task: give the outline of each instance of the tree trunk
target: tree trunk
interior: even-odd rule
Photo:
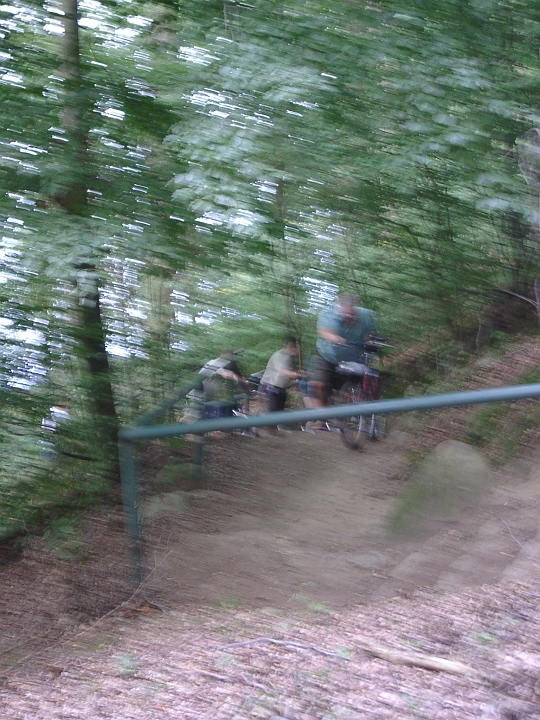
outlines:
[[[92,265],[79,265],[77,276],[78,304],[78,310],[81,321],[79,329],[75,332],[78,342],[79,350],[88,366],[90,379],[89,392],[93,409],[97,422],[97,427],[100,443],[112,444],[113,451],[116,455],[118,424],[110,374],[110,368],[105,343],[105,334],[101,314],[99,294],[99,277]]]
[[[63,41],[63,62],[62,73],[64,80],[65,101],[61,115],[61,122],[67,142],[64,150],[66,163],[66,180],[55,199],[67,212],[73,215],[86,216],[87,210],[88,171],[87,139],[84,127],[84,118],[82,78],[81,73],[77,0],[63,0],[64,23],[65,31]]]
[[[118,425],[109,366],[105,343],[105,334],[99,299],[99,280],[96,270],[96,263],[89,249],[88,257],[78,260],[75,267],[77,274],[79,326],[74,332],[80,354],[86,363],[89,373],[88,398],[95,420],[98,443],[105,451],[114,480],[119,480],[119,468],[117,443]],[[87,137],[84,126],[85,114],[83,99],[79,40],[77,0],[63,0],[65,34],[63,40],[63,64],[62,73],[64,78],[65,102],[61,119],[66,139],[67,178],[59,193],[54,198],[83,230],[84,219],[88,210],[87,194],[90,171],[87,149]]]
[[[540,326],[540,276],[537,276],[534,281],[534,291],[536,304],[536,308],[539,324]]]
[[[293,335],[299,339],[300,331],[297,320],[296,313],[297,306],[295,288],[293,278],[294,270],[290,263],[287,241],[285,237],[286,216],[285,203],[285,183],[283,179],[277,177],[276,182],[276,197],[274,205],[274,213],[275,234],[277,240],[281,246],[281,260],[285,268],[285,272],[279,274],[279,282],[282,288],[281,292],[284,302],[285,319],[286,331],[288,335]]]

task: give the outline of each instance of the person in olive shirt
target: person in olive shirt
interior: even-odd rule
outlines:
[[[260,391],[266,396],[268,405],[268,412],[272,412],[284,410],[286,398],[286,389],[292,380],[301,377],[303,373],[295,371],[293,367],[293,358],[298,355],[298,349],[295,337],[286,337],[283,349],[279,350],[272,355],[268,362],[260,384]]]
[[[199,372],[200,381],[186,396],[191,404],[185,408],[183,422],[194,422],[202,417],[204,404],[204,414],[208,416],[224,416],[232,414],[232,409],[236,407],[234,399],[234,394],[237,390],[238,385],[245,382],[232,350],[224,350],[219,357],[207,362]]]
[[[358,361],[363,352],[363,341],[376,330],[375,317],[373,311],[357,306],[357,298],[353,295],[346,293],[339,296],[333,307],[323,309],[318,316],[316,352],[312,355],[308,371],[308,387],[309,407],[318,408],[327,406],[336,377],[337,366],[340,362]],[[323,423],[311,423],[310,429],[323,428]]]

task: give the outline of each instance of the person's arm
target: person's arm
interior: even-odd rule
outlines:
[[[284,375],[286,378],[291,379],[296,379],[304,376],[304,372],[302,371],[288,370],[280,370],[280,374]]]
[[[241,382],[244,380],[240,376],[236,375],[233,371],[225,369],[221,369],[216,372],[216,374],[226,379],[231,380],[235,382]]]
[[[296,379],[303,376],[303,373],[293,369],[293,360],[290,355],[286,356],[280,355],[280,353],[275,353],[268,364],[273,363],[275,372],[277,372],[280,376],[288,381]]]
[[[343,346],[348,342],[335,331],[325,326],[317,327],[317,332],[320,337],[325,340],[333,344]]]
[[[238,383],[242,383],[246,382],[236,362],[233,361],[226,366],[226,367],[219,370],[217,372],[220,376],[224,378],[232,381]]]
[[[338,332],[339,325],[335,313],[332,309],[328,308],[320,312],[317,322],[317,333],[320,338],[335,345],[342,346],[347,344],[345,339]]]

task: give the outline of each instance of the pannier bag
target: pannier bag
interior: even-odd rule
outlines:
[[[233,411],[238,409],[238,403],[231,401],[211,401],[204,404],[204,412],[206,419],[213,419],[233,416]]]
[[[367,368],[363,378],[363,389],[365,394],[368,399],[376,399],[378,398],[380,383],[379,375],[378,371]]]

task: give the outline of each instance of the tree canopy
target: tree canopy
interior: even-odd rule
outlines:
[[[539,250],[537,189],[522,172],[523,136],[539,125],[540,71],[537,43],[540,32],[540,7],[530,0],[450,0],[444,4],[415,0],[371,0],[364,5],[345,0],[329,3],[322,0],[117,2],[92,0],[17,1],[0,7],[0,215],[4,229],[0,244],[0,383],[5,410],[0,423],[1,455],[13,457],[13,427],[25,441],[0,477],[8,496],[25,491],[44,470],[36,456],[39,421],[50,405],[68,397],[83,427],[89,420],[113,445],[117,426],[169,393],[184,374],[225,347],[245,347],[248,369],[260,368],[286,331],[302,337],[307,350],[314,339],[315,313],[341,289],[357,291],[399,347],[441,331],[458,340],[476,336],[479,326],[506,297],[533,309],[538,301]]]

